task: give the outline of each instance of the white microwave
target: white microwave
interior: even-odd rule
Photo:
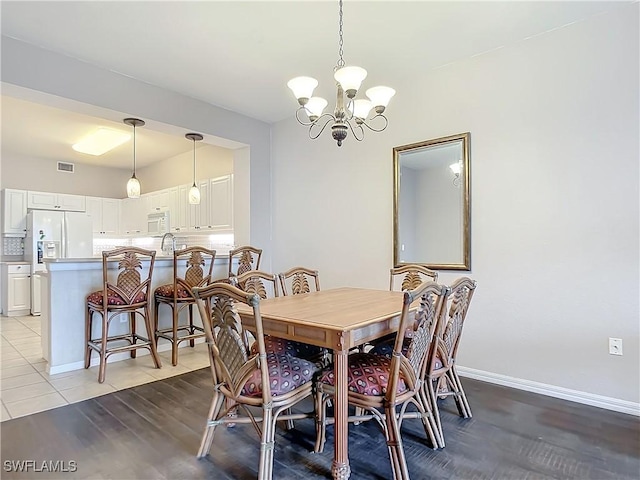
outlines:
[[[147,229],[148,235],[163,235],[170,232],[170,218],[169,211],[160,211],[148,214]]]

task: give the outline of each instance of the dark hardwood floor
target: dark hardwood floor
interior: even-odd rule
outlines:
[[[81,479],[256,479],[259,450],[258,438],[250,425],[217,430],[210,456],[202,460],[195,459],[211,395],[211,380],[207,368],[183,375],[117,392],[93,399],[1,423],[1,455],[4,479],[76,478]],[[467,420],[458,417],[453,400],[442,401],[442,411],[447,447],[436,452],[428,448],[420,421],[408,419],[403,426],[403,436],[409,471],[413,479],[640,479],[640,422],[636,417],[463,378],[474,417]],[[316,432],[312,420],[297,421],[295,430],[279,429],[276,438],[274,479],[330,479],[333,437],[331,428],[324,454],[311,454]],[[382,435],[374,422],[350,427],[350,460],[353,480],[379,480],[391,478],[388,454]],[[76,463],[77,471],[64,473],[47,472],[42,461],[63,461],[58,466],[70,470],[70,460]],[[8,471],[12,460],[35,460],[29,472]]]

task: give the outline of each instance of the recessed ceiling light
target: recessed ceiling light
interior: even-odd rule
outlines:
[[[129,140],[131,136],[131,134],[105,128],[99,128],[96,131],[88,135],[71,147],[78,152],[96,156],[101,155],[113,149]]]

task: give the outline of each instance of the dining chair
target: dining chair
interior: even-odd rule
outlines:
[[[317,270],[313,270],[305,267],[298,266],[278,274],[282,291],[284,296],[307,293],[314,291],[320,291],[319,274]]]
[[[390,291],[398,291],[411,290],[415,288],[423,282],[429,280],[437,282],[438,272],[429,269],[421,265],[415,264],[409,264],[390,268]],[[373,341],[369,343],[373,352],[389,356],[391,355],[395,339],[395,333]],[[411,327],[408,332],[410,335]]]
[[[296,295],[320,291],[319,271],[299,266],[278,274],[283,295]],[[330,351],[324,348],[300,342],[270,336],[271,347],[276,348],[280,351],[285,351],[292,355],[312,361],[322,368],[330,363]]]
[[[236,276],[251,270],[258,270],[260,266],[260,262],[262,253],[262,249],[251,246],[242,246],[229,251],[228,272],[228,277]]]
[[[237,275],[232,275],[230,278],[230,283],[238,288],[248,293],[257,294],[262,300],[279,296],[278,281],[278,276],[261,270],[251,269]]]
[[[154,331],[149,306],[149,295],[156,252],[135,247],[124,247],[102,252],[102,263],[103,277],[102,288],[89,294],[87,298],[87,306],[85,318],[85,369],[90,367],[92,350],[98,351],[100,361],[98,377],[99,384],[104,382],[108,357],[114,353],[129,351],[131,358],[135,358],[137,349],[144,348],[149,350],[156,368],[161,368],[161,362],[157,352]],[[109,329],[112,320],[122,314],[129,314],[128,332],[118,332],[110,336]],[[101,317],[101,336],[93,338],[93,321],[96,314]],[[136,328],[137,314],[143,318],[148,338],[138,334]],[[117,268],[110,267],[117,264]]]
[[[213,283],[209,286],[193,288],[193,292],[204,325],[214,389],[205,429],[197,457],[204,457],[210,452],[217,426],[225,424],[239,424],[252,423],[261,438],[258,480],[268,480],[272,478],[276,421],[289,420],[308,418],[308,414],[303,413],[291,414],[288,410],[312,394],[312,378],[317,368],[313,363],[294,357],[266,352],[263,326],[260,311],[260,297],[256,294],[243,291],[232,285],[221,283]],[[251,353],[246,344],[242,323],[235,304],[245,304],[252,308],[258,346],[258,353]],[[227,415],[233,409],[242,411],[243,415],[231,416]],[[251,408],[261,411],[257,416]]]
[[[191,291],[192,288],[208,285],[212,279],[212,273],[216,251],[202,247],[196,246],[180,250],[175,250],[173,254],[173,279],[172,283],[161,285],[154,290],[154,328],[156,339],[162,338],[171,342],[172,354],[172,365],[177,365],[179,344],[188,340],[191,347],[195,347],[195,339],[204,337],[204,328],[194,323],[193,307],[196,303]],[[172,319],[169,327],[159,328],[159,313],[161,305],[166,305],[171,308]],[[188,323],[184,324],[179,323],[180,312],[186,308],[188,312]]]
[[[426,379],[423,385],[423,393],[431,405],[437,425],[440,447],[445,447],[444,436],[438,406],[438,399],[453,396],[460,416],[470,418],[472,414],[465,392],[456,369],[456,357],[467,312],[476,287],[476,281],[466,277],[461,277],[452,283],[450,287],[450,293],[434,337],[434,346],[426,370]]]
[[[437,281],[438,277],[438,272],[421,265],[415,264],[409,264],[390,268],[390,291],[410,290],[415,288],[421,283],[428,280]]]
[[[414,324],[414,331],[407,349],[403,347],[403,337],[397,335],[391,358],[371,353],[350,354],[348,358],[348,403],[359,408],[367,414],[351,417],[349,421],[360,421],[376,420],[382,427],[388,447],[394,479],[409,479],[400,431],[403,419],[420,418],[431,445],[437,448],[436,425],[430,406],[421,395],[424,374],[432,345],[432,339],[448,294],[448,287],[429,281],[409,291],[405,291],[402,300],[402,311],[398,331],[403,331]],[[319,374],[315,398],[317,436],[314,452],[322,452],[326,437],[326,425],[334,422],[326,416],[327,403],[335,393],[335,380],[333,369],[326,369]],[[420,301],[416,314],[412,307],[413,301]],[[411,404],[416,411],[406,411]]]

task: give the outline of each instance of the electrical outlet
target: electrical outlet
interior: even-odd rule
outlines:
[[[609,338],[609,354],[622,356],[623,354],[622,339],[618,338]]]

